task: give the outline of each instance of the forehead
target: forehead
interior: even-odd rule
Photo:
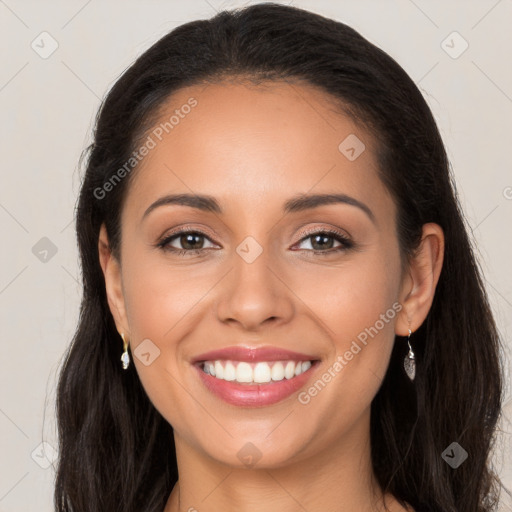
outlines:
[[[237,83],[202,84],[184,88],[171,95],[160,109],[153,126],[146,135],[151,141],[151,148],[136,170],[128,195],[137,196],[137,202],[131,202],[131,215],[140,217],[149,203],[165,193],[203,193],[217,197],[228,208],[256,211],[274,200],[282,202],[283,194],[336,192],[349,193],[374,204],[383,201],[382,194],[385,190],[377,175],[373,139],[338,108],[331,97],[316,87],[301,83],[274,82],[257,85]]]

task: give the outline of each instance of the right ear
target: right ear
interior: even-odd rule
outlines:
[[[98,243],[99,259],[105,280],[107,298],[110,310],[113,316],[118,332],[126,334],[129,339],[129,332],[122,284],[121,269],[120,264],[111,251],[104,222],[100,228]]]

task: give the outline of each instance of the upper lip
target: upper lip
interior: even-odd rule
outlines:
[[[306,354],[300,353],[277,347],[258,347],[236,346],[232,346],[221,349],[210,351],[199,355],[193,358],[192,363],[196,363],[206,361],[230,359],[230,360],[250,362],[291,360],[302,361],[315,361],[318,357]]]

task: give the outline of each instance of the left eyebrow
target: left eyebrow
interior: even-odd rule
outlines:
[[[347,204],[358,208],[365,212],[372,222],[375,223],[375,216],[372,211],[367,205],[356,199],[345,194],[320,194],[306,195],[302,194],[294,197],[287,201],[284,206],[284,213],[291,213],[314,208],[325,205],[340,203]]]

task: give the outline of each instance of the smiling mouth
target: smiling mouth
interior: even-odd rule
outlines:
[[[251,362],[219,359],[200,362],[199,366],[203,372],[217,379],[242,384],[268,384],[285,380],[290,380],[306,372],[318,360],[306,360],[302,361],[292,360]]]

